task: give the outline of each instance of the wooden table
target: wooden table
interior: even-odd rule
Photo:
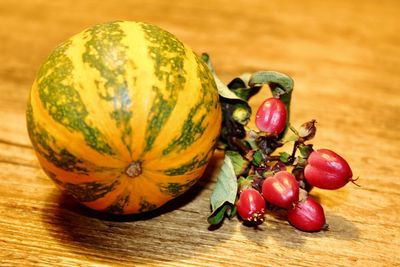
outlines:
[[[367,1],[356,0],[352,1],[281,1],[175,0],[90,1],[1,0],[0,5],[0,212],[0,266],[103,266],[132,265],[184,266],[399,266],[400,159],[400,54],[399,19],[400,2],[395,0]],[[310,119],[318,120],[318,132],[314,147],[332,148],[349,160],[361,187],[350,185],[338,191],[313,190],[312,194],[320,200],[325,209],[330,231],[307,234],[294,229],[284,220],[267,215],[267,221],[257,229],[244,226],[236,219],[226,222],[218,229],[209,231],[206,219],[209,214],[209,198],[215,183],[217,168],[221,163],[221,155],[216,155],[203,179],[191,191],[149,216],[121,218],[102,215],[89,211],[60,193],[39,167],[26,132],[24,111],[30,86],[41,63],[58,43],[92,24],[112,20],[136,20],[154,23],[172,32],[198,52],[206,51],[212,56],[216,69],[225,83],[240,73],[261,70],[274,70],[290,74],[295,81],[292,112],[292,123],[297,126]],[[253,107],[257,106],[267,93],[258,95],[252,102]]]

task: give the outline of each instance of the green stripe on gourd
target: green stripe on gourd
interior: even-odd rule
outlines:
[[[46,169],[43,169],[43,171],[47,174],[50,179],[51,177],[51,181],[52,179],[57,185],[62,186],[63,182],[58,178],[56,174]]]
[[[139,212],[145,212],[153,210],[157,208],[157,205],[154,204],[149,202],[150,201],[147,201],[145,197],[141,197],[139,205],[140,205]]]
[[[56,166],[66,171],[79,173],[86,174],[90,171],[80,165],[84,162],[71,154],[67,149],[63,148],[56,152],[52,147],[57,147],[55,138],[51,136],[47,130],[39,125],[34,121],[31,103],[29,100],[26,114],[28,131],[30,137],[33,142],[32,143],[35,149],[41,156],[45,158]]]
[[[163,155],[166,155],[175,150],[179,152],[191,146],[195,141],[201,137],[206,127],[207,126],[203,126],[203,122],[207,114],[202,115],[199,120],[195,121],[194,117],[198,111],[202,109],[202,102],[193,107],[190,111],[188,116],[185,120],[182,127],[180,136],[173,139],[171,143],[163,150]]]
[[[216,88],[214,84],[209,84],[214,80],[209,74],[202,62],[201,62],[196,55],[195,57],[198,64],[197,74],[201,82],[201,87],[200,89],[202,94],[199,98],[199,102],[193,107],[191,109],[188,115],[184,122],[182,127],[180,136],[172,140],[163,151],[163,154],[166,155],[173,151],[181,152],[187,148],[202,136],[205,130],[208,125],[204,125],[204,120],[208,114],[211,109],[217,104],[217,100],[214,96],[216,92],[212,92],[213,88]],[[193,118],[198,114],[203,114],[196,120]]]
[[[219,104],[219,98],[214,96],[217,96],[217,87],[215,83],[214,79],[205,63],[196,55],[194,55],[197,63],[197,75],[201,83],[201,89],[203,93],[204,102],[204,106],[208,112]]]
[[[144,152],[150,151],[156,139],[164,124],[170,115],[177,101],[171,101],[171,99],[165,99],[161,92],[159,88],[154,86],[153,91],[155,92],[155,96],[149,112],[149,120],[147,125],[146,134],[146,144]]]
[[[197,182],[198,178],[195,178],[195,179],[188,181],[185,183],[165,183],[159,184],[160,191],[174,198],[180,195],[184,192],[186,191],[193,185]]]
[[[100,153],[111,155],[115,154],[110,146],[107,142],[105,136],[96,128],[89,125],[84,119],[88,116],[88,112],[78,92],[74,87],[72,80],[73,65],[71,60],[66,56],[66,52],[71,45],[71,41],[67,41],[56,48],[39,70],[38,79],[38,90],[40,99],[44,107],[53,119],[67,128],[72,131],[78,131],[82,133],[87,144]]]
[[[99,24],[83,32],[89,39],[85,44],[85,51],[82,56],[83,62],[94,68],[99,72],[102,79],[95,81],[100,99],[114,104],[114,110],[110,115],[116,122],[116,126],[121,129],[121,140],[130,152],[130,144],[131,140],[130,136],[132,131],[130,121],[132,117],[132,112],[128,110],[131,105],[131,100],[128,89],[128,83],[126,79],[126,73],[125,66],[129,64],[135,68],[134,63],[128,59],[127,50],[129,48],[121,43],[125,35],[119,23],[110,23],[106,24]]]
[[[170,168],[164,171],[165,174],[171,176],[181,175],[187,173],[187,172],[192,170],[195,169],[195,168],[199,162],[199,160],[197,156],[190,161],[184,164],[179,167],[175,168]]]
[[[178,167],[174,168],[170,168],[164,171],[165,175],[173,176],[182,175],[191,171],[195,169],[201,168],[207,164],[213,152],[213,149],[212,149],[201,158],[198,157],[200,156],[195,156],[193,159],[186,163],[185,163]]]
[[[152,88],[156,95],[148,116],[148,120],[146,132],[146,144],[144,150],[146,152],[151,150],[156,139],[162,128],[171,114],[176,105],[178,99],[179,91],[183,90],[186,81],[184,67],[184,62],[186,58],[185,49],[183,44],[171,34],[153,25],[141,24],[145,37],[149,44],[148,48],[150,58],[152,59],[154,66],[154,75],[159,81],[164,83],[164,87],[166,91],[165,96],[159,87],[155,86]]]
[[[107,208],[103,211],[115,214],[120,214],[124,213],[124,208],[128,205],[130,198],[130,196],[128,192],[121,194],[113,204],[112,204]]]
[[[97,182],[88,182],[76,184],[70,183],[66,183],[62,185],[68,193],[81,202],[89,202],[94,201],[103,197],[108,193],[114,190],[116,186],[120,185],[120,181],[117,179],[110,184],[105,184]]]

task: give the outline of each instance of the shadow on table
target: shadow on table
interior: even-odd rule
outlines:
[[[358,240],[360,236],[359,229],[350,221],[343,217],[330,212],[326,214],[327,220],[329,224],[329,229],[330,237],[335,239],[346,240],[353,240],[357,241]]]
[[[357,241],[359,238],[359,229],[350,221],[341,216],[329,212],[326,214],[326,218],[329,228],[327,231],[313,232],[312,233],[299,231],[293,227],[287,222],[286,211],[282,209],[276,210],[267,214],[266,220],[263,224],[256,227],[251,227],[244,225],[241,226],[241,233],[250,241],[258,245],[265,244],[265,239],[274,239],[279,244],[285,247],[295,249],[301,249],[309,239],[322,239],[326,238],[344,240],[352,240]]]
[[[159,262],[167,260],[175,261],[180,258],[188,257],[192,258],[202,254],[230,238],[230,234],[226,232],[220,235],[207,230],[207,224],[206,217],[209,211],[208,206],[198,205],[198,201],[202,202],[202,193],[204,188],[209,182],[216,167],[215,163],[211,163],[200,183],[189,189],[186,193],[162,206],[161,208],[145,214],[120,216],[101,213],[89,209],[67,196],[56,190],[48,197],[47,205],[43,211],[42,218],[49,232],[60,244],[77,254],[84,254],[86,258],[114,262],[120,260],[127,262]]]

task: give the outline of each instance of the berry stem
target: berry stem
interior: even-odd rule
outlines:
[[[355,182],[360,179],[358,178],[360,177],[358,177],[354,179],[350,179],[350,182],[359,187],[360,187],[362,186],[357,183]]]
[[[289,164],[293,164],[295,160],[295,155],[298,148],[301,143],[302,142],[296,141],[295,142],[293,148],[292,153],[289,157],[287,163]]]
[[[231,141],[231,143],[237,147],[240,151],[242,155],[245,155],[249,153],[251,149],[247,147],[243,140],[240,139],[236,137],[232,137],[230,141]]]
[[[289,128],[295,135],[299,136],[299,134],[297,130],[289,123],[288,128],[289,126]]]

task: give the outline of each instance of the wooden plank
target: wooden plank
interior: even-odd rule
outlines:
[[[400,204],[400,182],[398,178],[400,147],[400,79],[400,38],[398,34],[400,2],[394,0],[372,1],[275,1],[239,1],[217,0],[209,2],[197,0],[173,1],[79,1],[71,5],[70,1],[23,0],[19,1],[3,0],[0,4],[0,112],[0,266],[245,266],[400,266],[400,224],[397,218]],[[296,230],[286,222],[284,212],[267,215],[267,221],[256,229],[243,226],[237,219],[227,220],[219,229],[209,229],[206,219],[209,214],[209,199],[222,158],[221,153],[215,156],[205,176],[190,191],[152,214],[121,217],[104,215],[87,209],[61,193],[40,169],[26,131],[24,111],[30,86],[40,65],[48,54],[58,43],[94,23],[117,19],[127,19],[151,22],[165,28],[176,35],[199,53],[206,51],[210,53],[217,71],[225,82],[242,73],[260,70],[275,70],[290,74],[295,80],[292,113],[292,123],[297,126],[310,119],[317,119],[318,130],[314,147],[332,148],[349,160],[361,187],[350,185],[337,191],[314,190],[312,194],[320,200],[325,209],[330,230],[326,232],[304,233]],[[268,94],[264,91],[250,102],[255,109]]]

